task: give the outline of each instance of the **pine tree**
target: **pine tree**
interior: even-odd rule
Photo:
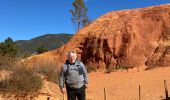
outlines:
[[[78,30],[83,27],[89,23],[90,23],[90,20],[88,16],[87,17],[87,13],[88,9],[87,9],[83,0],[75,0],[72,4],[74,7],[75,8],[70,10],[70,11],[72,15],[72,18],[71,19],[73,23],[77,25],[77,28]]]
[[[43,46],[41,46],[37,48],[37,54],[40,54],[48,51],[48,49]]]
[[[11,39],[13,38],[8,38],[6,39],[5,40],[5,41],[0,43],[0,55],[3,56],[8,56],[15,57],[18,52],[18,50],[13,40]]]

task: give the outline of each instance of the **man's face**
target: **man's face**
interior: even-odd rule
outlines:
[[[76,58],[76,54],[72,53],[70,53],[69,58],[69,62],[73,64],[74,63],[75,63],[77,56]]]

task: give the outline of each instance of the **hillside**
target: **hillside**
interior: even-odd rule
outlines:
[[[37,56],[32,57],[32,61],[33,59],[35,63],[35,60],[44,59],[44,60],[49,59],[55,60],[57,62],[65,62],[67,52],[71,50],[76,50],[80,59],[85,63],[97,69],[101,69],[112,68],[114,69],[122,67],[141,67],[139,66],[157,67],[170,66],[170,8],[170,4],[156,6],[150,7],[137,9],[127,10],[116,11],[110,12],[98,18],[88,25],[78,31],[68,43],[57,49]]]
[[[71,34],[66,34],[63,33],[59,34],[48,34],[44,35],[28,40],[21,40],[15,41],[15,42],[17,46],[21,51],[23,53],[35,53],[38,47],[43,46],[49,50],[53,50],[58,48],[59,47],[60,47],[69,41],[73,35]]]

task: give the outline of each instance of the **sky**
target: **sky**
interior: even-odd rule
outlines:
[[[71,19],[72,15],[68,10],[73,9],[72,2],[75,0],[0,0],[0,42],[3,42],[6,38],[11,37],[14,41],[19,40],[28,40],[49,33],[53,34],[62,33],[67,33],[72,34],[76,33],[76,26],[72,23]],[[88,15],[92,21],[99,17],[111,11],[114,11],[128,9],[140,8],[157,5],[170,3],[170,0],[84,0],[87,8],[88,8]]]

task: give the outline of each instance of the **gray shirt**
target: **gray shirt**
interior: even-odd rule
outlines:
[[[83,63],[82,62],[77,60],[74,64],[66,63],[64,65],[61,70],[60,75],[59,87],[62,88],[64,88],[64,84],[67,83],[65,84],[72,88],[81,88],[84,84],[88,84],[87,73],[87,71]],[[68,66],[68,70],[67,68]]]

